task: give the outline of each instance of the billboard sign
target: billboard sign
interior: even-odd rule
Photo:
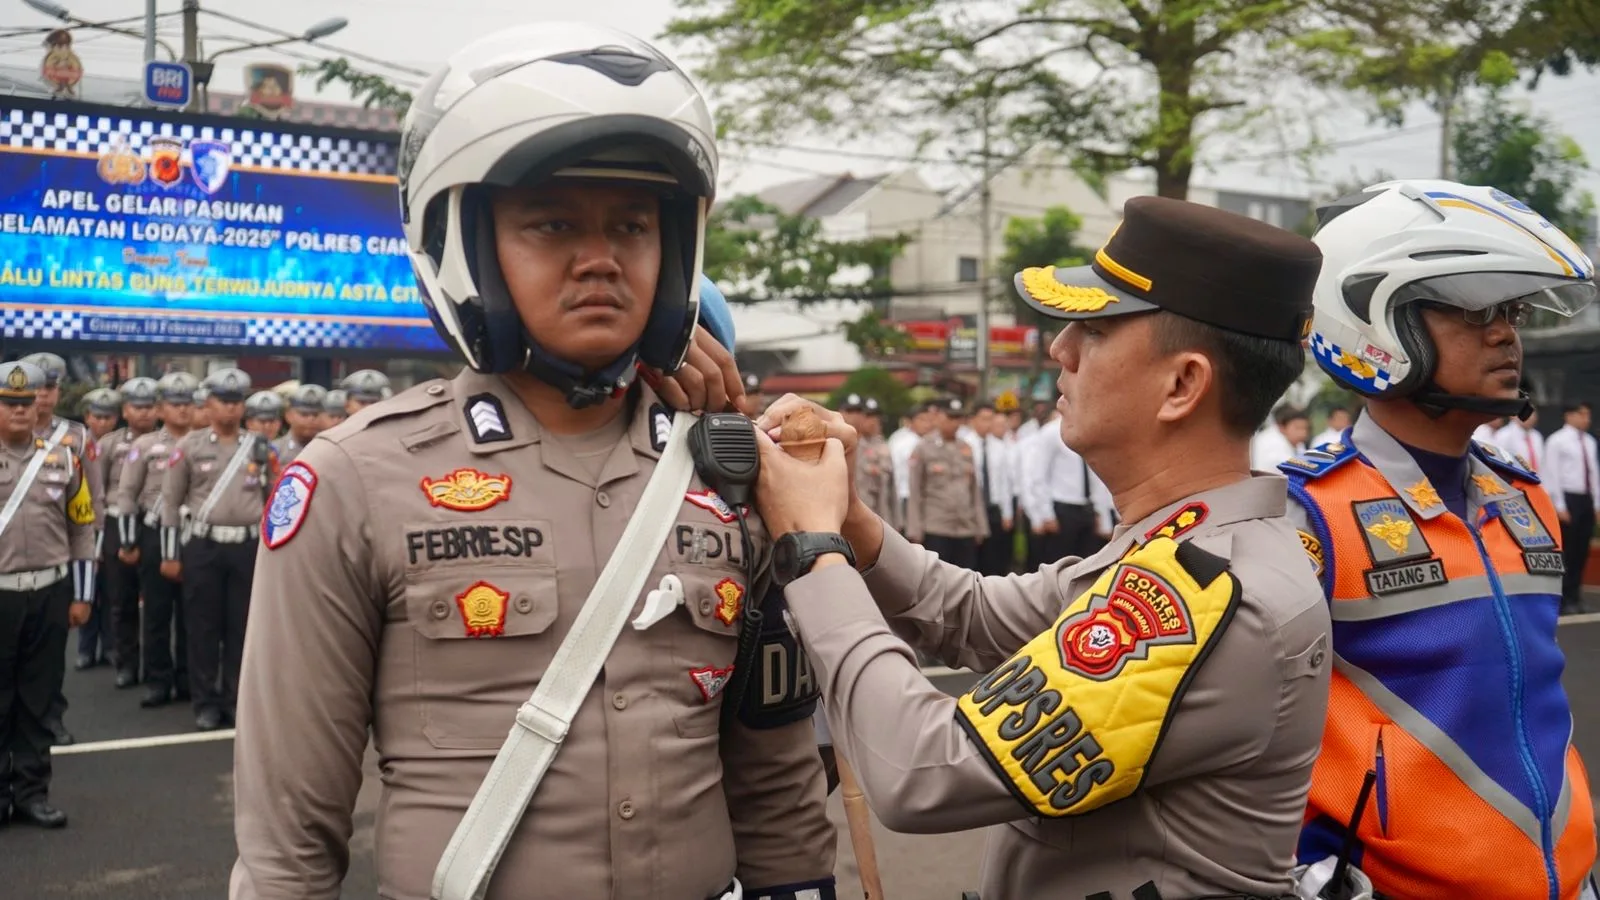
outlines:
[[[0,333],[10,338],[249,347],[271,350],[444,351],[417,293],[399,220],[395,167],[398,147],[390,135],[350,133],[339,137],[311,127],[60,103],[29,106],[10,98],[0,108]]]

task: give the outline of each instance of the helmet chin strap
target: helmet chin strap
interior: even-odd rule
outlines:
[[[1450,410],[1457,410],[1492,415],[1498,417],[1514,417],[1525,421],[1535,410],[1528,393],[1519,390],[1517,398],[1502,399],[1448,394],[1440,389],[1430,381],[1410,397],[1429,417],[1437,419]]]
[[[524,331],[525,351],[523,369],[545,383],[562,391],[569,406],[575,409],[583,409],[597,405],[628,388],[637,374],[638,346],[631,348],[615,361],[594,372],[588,372],[580,367],[556,358],[543,348],[531,335]]]

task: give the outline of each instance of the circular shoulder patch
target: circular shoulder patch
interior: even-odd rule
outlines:
[[[307,516],[317,482],[317,475],[309,465],[296,461],[284,469],[263,515],[261,530],[264,544],[270,550],[282,547],[295,536]]]

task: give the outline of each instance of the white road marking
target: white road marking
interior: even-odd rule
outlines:
[[[51,748],[51,755],[56,756],[158,747],[230,740],[235,737],[235,729],[220,729],[215,731],[151,736],[83,743]]]
[[[1600,612],[1595,613],[1571,614],[1560,617],[1558,621],[1558,625],[1586,624],[1590,623],[1600,622]]]

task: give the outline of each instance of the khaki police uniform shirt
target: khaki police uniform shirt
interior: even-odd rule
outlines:
[[[1328,700],[1330,615],[1297,536],[1286,518],[1286,479],[1260,475],[1174,504],[1136,524],[1119,526],[1107,547],[1088,559],[1066,558],[1027,576],[985,577],[951,566],[886,529],[881,557],[864,578],[844,564],[825,568],[792,583],[786,591],[791,616],[819,674],[836,747],[853,765],[874,812],[892,830],[941,833],[992,825],[981,878],[983,899],[1080,898],[1103,890],[1122,900],[1150,880],[1167,900],[1239,893],[1275,897],[1286,893]],[[1052,625],[1063,610],[1138,541],[1193,500],[1208,505],[1206,518],[1177,538],[1228,560],[1243,589],[1234,617],[1191,678],[1137,793],[1084,815],[1039,819],[1010,792],[955,720],[956,701],[928,683],[904,640],[949,664],[987,673]]]
[[[643,494],[670,422],[648,390],[611,446],[582,460],[577,438],[549,436],[499,378],[465,371],[451,382],[433,381],[359,412],[313,441],[282,477],[316,481],[296,533],[271,524],[257,564],[239,700],[235,771],[238,845],[231,897],[307,900],[339,897],[369,724],[384,776],[375,846],[380,894],[394,900],[424,900],[443,851],[525,703],[571,627]],[[487,896],[500,900],[697,900],[721,890],[736,875],[747,888],[803,882],[832,875],[836,837],[825,813],[825,782],[810,718],[769,730],[719,726],[723,686],[734,659],[747,576],[738,526],[725,505],[695,478],[666,544],[640,555],[652,590],[669,574],[681,579],[685,603],[645,631],[625,626],[499,863]],[[275,494],[268,522],[290,523],[300,510]],[[753,517],[754,556],[764,560],[771,540]]]
[[[985,539],[989,533],[987,512],[972,447],[960,438],[947,441],[935,433],[923,438],[914,450],[909,463],[910,491],[904,532],[919,539],[928,535]]]
[[[283,435],[274,441],[272,445],[277,453],[280,466],[285,466],[296,459],[304,449],[306,445],[298,441],[292,433]]]
[[[165,474],[178,438],[164,427],[135,439],[124,458],[122,474],[116,485],[115,503],[123,515],[138,516],[140,528],[146,527],[143,515],[153,511],[159,518],[161,511],[158,505],[165,482]]]
[[[898,497],[894,483],[893,467],[887,442],[881,438],[862,438],[857,444],[856,481],[857,494],[865,505],[893,527],[898,528],[900,519]]]
[[[104,487],[105,507],[108,515],[120,515],[124,508],[120,504],[120,481],[126,470],[127,458],[135,443],[142,435],[134,433],[131,429],[123,427],[104,435],[97,444],[97,457],[94,464],[98,470],[101,482]]]
[[[68,427],[56,446],[68,450],[76,455],[87,478],[96,519],[95,527],[100,529],[105,517],[105,488],[101,470],[97,463],[97,447],[87,426],[82,423],[55,416],[47,426],[36,429],[36,434],[48,442],[62,423]]]
[[[0,574],[36,571],[56,567],[73,560],[93,560],[95,551],[95,524],[92,504],[83,503],[87,476],[77,454],[59,446],[46,450],[47,438],[37,438],[20,448],[0,444],[0,509],[9,503],[34,455],[44,453],[44,460],[15,514],[0,538]]]
[[[258,524],[263,510],[268,473],[263,464],[254,461],[259,455],[254,447],[246,461],[239,466],[228,483],[217,487],[243,440],[249,435],[242,428],[233,439],[222,440],[210,427],[188,433],[178,442],[169,459],[162,489],[162,526],[177,527],[182,524],[180,509],[185,506],[196,516],[211,496],[213,488],[217,488],[217,498],[206,518],[207,524],[226,527]]]

